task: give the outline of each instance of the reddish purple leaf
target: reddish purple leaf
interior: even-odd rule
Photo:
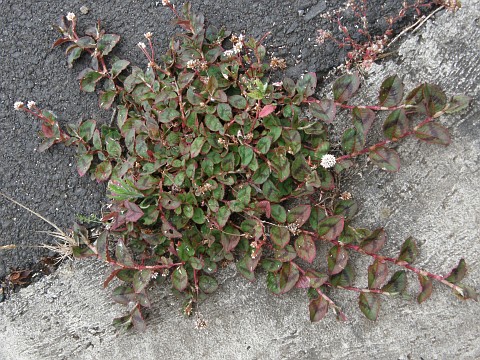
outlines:
[[[304,234],[300,234],[295,241],[295,249],[297,254],[300,258],[310,263],[313,261],[316,255],[316,249],[315,244],[313,238],[309,235]]]
[[[387,264],[379,261],[380,260],[375,260],[372,265],[368,266],[368,287],[371,289],[378,289],[382,287],[387,279],[388,275],[388,268]]]
[[[319,296],[319,297],[310,301],[309,306],[310,321],[313,322],[317,322],[323,319],[327,313],[328,311],[328,302],[321,296]]]
[[[124,207],[128,210],[125,216],[127,222],[137,222],[144,214],[144,213],[139,206],[134,203],[130,202],[126,199],[124,202]]]
[[[267,116],[273,112],[276,108],[276,106],[274,105],[267,105],[263,107],[259,114],[259,117],[262,118]]]
[[[433,280],[430,278],[422,275],[418,275],[418,279],[421,287],[421,291],[417,297],[418,304],[419,303],[421,303],[425,301],[431,296],[433,289]]]
[[[294,209],[288,210],[287,217],[287,222],[290,224],[295,224],[298,226],[296,227],[301,227],[309,219],[311,211],[311,206],[309,205],[299,205],[292,208]]]
[[[291,290],[295,285],[299,279],[300,273],[296,265],[295,265],[290,262],[285,262],[282,268],[279,273],[279,288],[281,293],[285,293]]]
[[[399,170],[400,166],[400,160],[399,156],[395,150],[386,147],[380,146],[369,152],[369,156],[373,163],[374,163],[382,169],[391,172],[395,172]]]
[[[419,139],[428,143],[442,145],[446,146],[450,144],[451,140],[450,134],[446,128],[439,124],[435,122],[429,122],[415,129],[415,136]]]
[[[349,256],[347,251],[341,246],[336,245],[331,248],[327,256],[328,271],[330,275],[334,275],[340,273],[344,269],[347,264]]]
[[[386,241],[386,236],[385,232],[382,227],[373,232],[368,236],[361,241],[361,248],[366,252],[370,254],[375,254],[379,252],[383,247]]]

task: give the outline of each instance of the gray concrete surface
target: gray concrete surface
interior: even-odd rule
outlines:
[[[178,302],[166,291],[160,291],[153,296],[154,304],[145,333],[116,333],[110,325],[112,317],[122,314],[122,308],[111,301],[108,292],[100,288],[108,269],[96,262],[89,261],[64,265],[53,275],[21,291],[9,301],[0,304],[0,359],[148,359],[381,359],[480,359],[480,340],[479,303],[458,301],[445,287],[436,286],[432,298],[422,305],[398,299],[386,299],[377,323],[366,320],[357,309],[355,294],[337,292],[334,298],[347,314],[349,322],[338,323],[331,314],[319,324],[309,324],[306,297],[299,290],[277,298],[267,292],[261,275],[257,282],[250,283],[235,275],[235,270],[228,268],[222,273],[220,290],[201,305],[200,310],[207,322],[207,328],[195,330],[195,319],[187,319],[180,315]],[[373,67],[363,86],[363,96],[374,100],[374,91],[385,76],[397,73],[403,76],[407,89],[424,80],[442,85],[449,94],[464,93],[474,97],[474,104],[467,112],[441,120],[452,130],[453,144],[446,148],[408,141],[397,147],[403,160],[399,174],[386,174],[367,165],[346,187],[362,203],[362,210],[355,220],[361,225],[385,226],[391,240],[385,251],[394,255],[405,237],[412,235],[419,240],[422,253],[418,265],[443,274],[455,266],[460,257],[464,257],[471,268],[467,282],[478,290],[480,286],[479,173],[480,139],[479,72],[480,54],[480,0],[464,1],[464,8],[456,14],[443,13],[402,44],[397,55],[391,60]],[[358,285],[366,284],[365,273],[358,273]],[[357,259],[359,267],[363,260]]]

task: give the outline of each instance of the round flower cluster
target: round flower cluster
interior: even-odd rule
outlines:
[[[334,155],[328,154],[326,154],[322,156],[320,165],[325,168],[329,168],[333,167],[336,163],[336,160]]]

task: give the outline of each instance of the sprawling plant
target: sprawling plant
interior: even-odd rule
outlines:
[[[399,155],[389,146],[409,136],[434,144],[449,145],[449,133],[438,121],[439,116],[462,110],[470,102],[467,96],[455,96],[449,100],[440,88],[431,84],[421,84],[405,96],[401,79],[394,74],[381,83],[377,106],[351,106],[350,101],[359,88],[360,79],[357,73],[343,75],[333,84],[333,99],[316,99],[314,95],[317,83],[315,73],[307,73],[297,81],[286,78],[281,82],[271,83],[268,71],[285,63],[279,58],[265,64],[266,51],[262,41],[204,26],[204,16],[192,14],[188,3],[179,13],[169,1],[163,2],[175,13],[176,23],[186,31],[172,39],[168,50],[158,64],[152,45],[152,33],[144,34],[148,44],[137,44],[149,61],[145,71],[120,58],[107,58],[121,37],[106,33],[98,24],[81,35],[77,34],[75,14],[70,14],[57,25],[62,36],[53,45],[67,44],[68,66],[85,53],[91,57],[91,65],[79,74],[82,91],[93,92],[99,87],[99,105],[105,109],[116,108],[116,124],[99,126],[95,120],[87,120],[62,130],[54,113],[40,109],[34,102],[14,104],[18,108],[37,116],[42,122],[42,151],[59,142],[77,147],[77,171],[82,176],[88,173],[99,182],[108,182],[109,207],[102,217],[104,230],[94,242],[83,227],[75,224],[73,253],[76,258],[95,257],[112,265],[112,271],[105,284],[116,278],[123,282],[113,290],[113,300],[129,306],[129,313],[115,320],[116,325],[144,328],[143,311],[150,306],[148,291],[154,284],[171,283],[173,290],[184,298],[184,312],[189,315],[198,302],[219,287],[214,275],[224,263],[235,262],[238,272],[252,282],[255,278],[255,269],[260,268],[267,272],[267,287],[275,294],[283,294],[296,287],[305,289],[309,299],[310,320],[319,322],[331,308],[341,320],[346,317],[330,296],[331,290],[340,289],[358,292],[360,309],[367,318],[376,320],[383,295],[404,295],[408,271],[416,273],[420,284],[419,303],[431,295],[434,280],[452,289],[461,299],[477,298],[475,290],[461,283],[467,270],[464,259],[445,277],[412,266],[419,252],[413,237],[405,240],[397,257],[389,257],[378,254],[387,240],[383,228],[373,230],[357,229],[350,225],[358,206],[348,193],[339,194],[338,176],[364,154],[381,169],[394,172],[399,169]],[[354,286],[355,265],[348,258],[353,251],[370,258],[367,289]],[[340,146],[332,142],[330,135],[336,114],[343,109],[351,112],[352,126],[344,132]],[[382,125],[384,140],[367,146],[367,136],[380,111],[389,113]],[[328,258],[313,264],[319,246],[328,246]]]

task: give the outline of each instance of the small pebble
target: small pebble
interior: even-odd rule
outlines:
[[[83,6],[80,8],[80,12],[84,15],[85,15],[89,12],[89,8],[87,6]]]

